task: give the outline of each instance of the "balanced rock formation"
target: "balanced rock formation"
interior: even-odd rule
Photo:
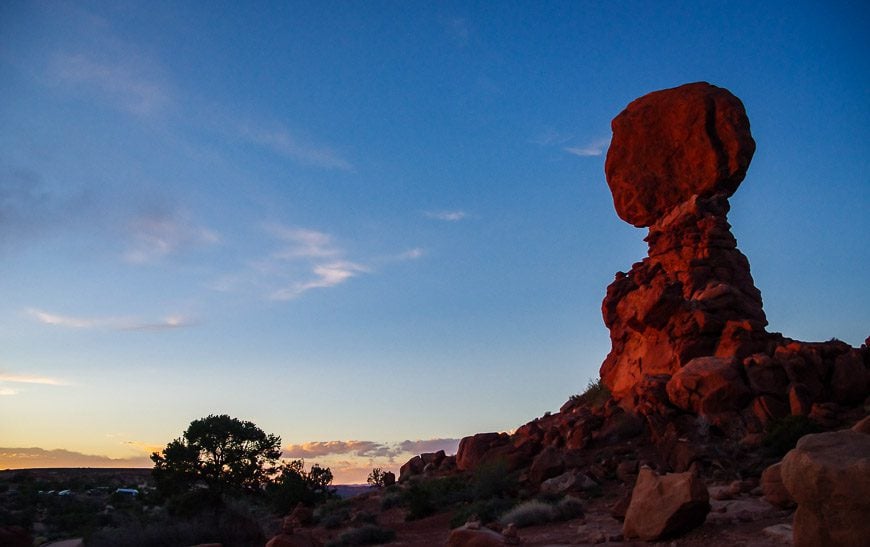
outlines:
[[[732,195],[743,179],[755,149],[755,143],[751,135],[747,116],[740,100],[728,91],[702,82],[651,93],[634,101],[612,121],[613,135],[605,166],[607,181],[613,194],[617,212],[622,219],[638,227],[650,226],[676,206],[693,196]]]
[[[839,341],[813,344],[798,342],[767,332],[760,291],[754,285],[747,258],[739,251],[727,220],[728,200],[744,178],[755,148],[745,110],[740,100],[724,89],[702,82],[651,93],[634,101],[612,121],[613,137],[604,169],[619,217],[638,227],[648,226],[648,256],[625,273],[618,273],[601,305],[605,323],[610,331],[612,349],[600,369],[601,378],[621,407],[642,415],[673,407],[707,418],[708,422],[739,435],[745,430],[758,432],[768,421],[797,413],[836,423],[836,405],[856,405],[868,397],[870,356],[866,347],[859,351]]]

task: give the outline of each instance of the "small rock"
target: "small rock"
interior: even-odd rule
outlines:
[[[793,530],[791,525],[785,524],[779,524],[767,527],[762,530],[762,533],[766,536],[786,544],[791,544],[792,542]]]

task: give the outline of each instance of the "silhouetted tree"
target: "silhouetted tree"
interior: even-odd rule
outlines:
[[[286,514],[299,503],[310,506],[325,501],[333,496],[334,492],[330,487],[334,476],[328,467],[324,468],[316,464],[312,465],[309,471],[305,473],[303,460],[293,460],[280,466],[278,474],[266,488],[273,507],[279,514]]]
[[[209,415],[208,417],[193,421],[182,436],[168,443],[162,453],[154,452],[150,457],[155,464],[152,473],[157,488],[163,495],[172,495],[189,491],[194,485],[203,484],[215,495],[231,491],[259,491],[276,470],[275,465],[281,454],[281,437],[265,433],[252,422],[239,420],[226,415]]]

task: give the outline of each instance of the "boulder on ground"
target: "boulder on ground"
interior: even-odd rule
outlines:
[[[870,441],[870,435],[850,430],[804,435],[782,461],[781,474],[783,483],[798,505],[793,521],[794,543],[795,547],[827,545],[847,547],[865,547],[870,536]]]
[[[598,483],[583,473],[576,469],[572,469],[560,475],[546,480],[541,483],[541,492],[552,494],[563,494],[591,489],[597,487]]]
[[[463,438],[459,444],[456,456],[456,465],[459,470],[464,471],[473,470],[485,460],[488,452],[494,448],[502,446],[510,443],[510,437],[505,433],[480,433],[473,436]]]
[[[666,386],[668,397],[675,406],[705,416],[710,416],[721,413],[737,411],[745,405],[752,394],[741,377],[739,365],[735,359],[718,357],[700,357],[691,360],[671,377]]]
[[[783,483],[781,473],[781,462],[777,462],[764,470],[761,477],[761,484],[764,499],[772,505],[785,509],[794,507],[795,503],[791,495]]]
[[[669,474],[660,476],[647,467],[642,467],[640,471],[624,521],[623,532],[625,537],[651,541],[678,535],[702,524],[710,510],[709,496],[706,485],[701,478],[691,472]]]
[[[413,476],[422,474],[425,468],[425,464],[420,456],[414,456],[401,466],[400,471],[399,482],[404,482],[408,480]]]

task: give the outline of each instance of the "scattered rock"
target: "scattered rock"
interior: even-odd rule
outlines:
[[[779,541],[785,544],[792,544],[793,531],[791,526],[787,524],[778,524],[776,525],[770,526],[763,529],[762,533],[766,536]]]
[[[506,544],[505,537],[501,534],[487,528],[472,529],[465,526],[455,529],[450,533],[447,543],[447,547],[501,547]]]
[[[870,535],[870,436],[851,430],[804,435],[782,461],[781,474],[783,483],[798,505],[793,521],[794,543],[795,547],[826,545],[833,545],[849,547],[865,547]]]
[[[761,485],[764,495],[764,499],[773,506],[785,509],[794,507],[795,503],[791,495],[783,483],[781,473],[781,462],[778,462],[765,469],[761,477]]]
[[[565,468],[565,463],[561,449],[553,447],[545,447],[534,459],[528,473],[529,480],[535,484],[541,484],[546,480],[558,476],[564,472]]]
[[[553,494],[564,494],[586,490],[598,487],[599,484],[583,473],[576,469],[572,469],[558,476],[546,480],[541,483],[541,492]]]
[[[649,468],[643,467],[640,471],[624,521],[623,533],[626,538],[637,538],[648,541],[674,536],[703,524],[710,507],[707,489],[702,479],[691,472],[670,474],[659,476]]]

